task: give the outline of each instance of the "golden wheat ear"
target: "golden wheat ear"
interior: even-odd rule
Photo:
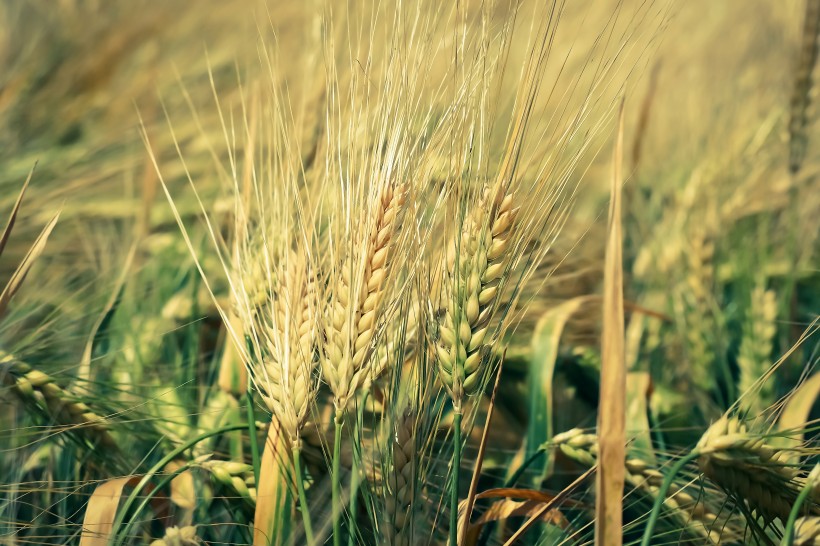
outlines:
[[[806,0],[803,33],[800,52],[794,78],[794,86],[790,103],[789,136],[789,168],[792,173],[797,173],[800,169],[805,158],[808,142],[807,128],[808,124],[808,113],[811,100],[811,93],[813,86],[813,73],[818,53],[818,38],[820,34],[820,0]]]
[[[745,503],[751,511],[768,522],[778,518],[785,523],[801,488],[800,471],[789,463],[790,453],[765,444],[765,438],[754,434],[737,418],[724,416],[713,424],[702,437],[696,448],[699,453],[698,464],[703,474],[741,504]]]

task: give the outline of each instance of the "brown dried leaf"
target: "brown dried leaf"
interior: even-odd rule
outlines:
[[[97,486],[89,499],[85,513],[80,541],[80,546],[107,546],[110,538],[118,507],[125,487],[129,486],[133,487],[139,483],[141,476],[132,476],[107,481]]]

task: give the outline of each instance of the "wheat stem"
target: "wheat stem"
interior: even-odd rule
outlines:
[[[253,404],[253,399],[251,379],[249,377],[245,395],[246,399],[247,422],[254,477],[257,484],[259,481],[261,464],[259,455],[257,439],[257,433],[255,415]]]
[[[458,515],[459,493],[459,474],[461,458],[461,433],[462,415],[461,411],[456,411],[454,415],[454,420],[453,424],[454,434],[453,457],[452,462],[452,476],[450,496],[450,523],[449,527],[450,543],[451,546],[457,546],[458,534]]]
[[[357,530],[357,521],[356,517],[357,511],[357,500],[360,481],[359,473],[355,461],[355,454],[351,476],[350,495],[350,519],[348,537],[348,546],[355,546]]]
[[[305,537],[308,545],[312,546],[314,543],[314,538],[308,505],[304,487],[304,478],[301,466],[301,447],[295,446],[293,450],[295,476],[300,507],[305,533]]]
[[[132,519],[122,534],[116,531],[122,524],[125,516],[129,511],[135,502],[142,489],[146,486],[153,477],[164,469],[167,464],[174,460],[186,451],[204,440],[217,435],[238,430],[246,429],[247,425],[244,423],[225,426],[214,430],[208,431],[182,444],[167,454],[148,470],[140,481],[133,489],[131,493],[124,503],[121,510],[118,511],[112,527],[112,533],[114,538],[113,543],[114,545],[123,543],[116,540],[117,535],[123,535],[123,541],[128,537],[127,533],[133,521]]]
[[[332,467],[332,507],[333,529],[333,542],[334,546],[341,546],[341,480],[340,471],[341,467],[340,463],[341,455],[341,434],[343,423],[343,416],[341,411],[337,410],[334,422],[334,441]]]
[[[654,532],[654,528],[657,522],[663,503],[666,498],[671,485],[677,475],[683,468],[687,464],[697,458],[700,454],[700,450],[696,449],[680,459],[673,465],[665,476],[657,495],[645,529],[643,537],[641,542],[641,546],[649,546]]]

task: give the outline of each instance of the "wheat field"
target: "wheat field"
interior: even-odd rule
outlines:
[[[820,0],[704,0],[361,0],[198,0],[5,0],[0,12],[0,268],[0,545],[311,545],[820,545],[820,136],[815,112]]]

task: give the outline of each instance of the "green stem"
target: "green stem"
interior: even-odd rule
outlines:
[[[304,487],[304,478],[301,467],[301,447],[294,447],[293,453],[294,459],[294,467],[300,506],[307,544],[311,546],[315,543],[314,538],[308,505]]]
[[[641,542],[641,546],[650,546],[651,541],[658,518],[660,514],[661,507],[666,498],[669,489],[674,479],[684,466],[699,456],[700,452],[696,449],[680,459],[673,465],[665,476],[661,486],[656,496],[654,504],[648,521],[646,525],[643,537]]]
[[[368,396],[368,392],[361,393],[361,398],[357,406],[356,420],[356,424],[353,430],[354,439],[353,444],[353,465],[351,477],[350,510],[351,517],[349,523],[348,546],[354,546],[358,537],[357,524],[357,505],[361,480],[359,469],[362,468],[361,461],[361,448],[362,442],[360,434],[363,429],[363,418],[364,410]]]
[[[122,509],[118,511],[112,529],[112,541],[117,544],[118,529],[122,524],[125,516],[133,505],[141,491],[155,475],[161,471],[166,465],[175,459],[188,449],[208,438],[232,431],[245,429],[247,424],[241,424],[237,425],[230,425],[206,432],[181,445],[170,452],[151,468],[143,477],[134,488],[124,503]],[[130,521],[123,534],[127,535],[131,523]]]
[[[518,481],[530,466],[539,458],[545,454],[545,449],[540,448],[531,454],[515,471],[505,483],[504,487],[510,488],[515,486]]]
[[[350,509],[350,514],[348,546],[354,546],[356,541],[357,525],[356,516],[358,491],[360,482],[359,477],[358,466],[354,463],[351,476]]]
[[[459,480],[461,456],[461,429],[462,415],[460,410],[456,410],[453,423],[454,433],[453,458],[452,461],[452,476],[450,496],[450,527],[449,531],[450,537],[449,546],[457,546],[458,542],[458,515],[459,493]]]
[[[341,474],[340,470],[341,448],[341,434],[343,423],[343,415],[341,411],[337,411],[334,421],[334,442],[332,468],[332,506],[333,528],[333,542],[334,546],[341,546],[342,542],[341,537]]]
[[[810,475],[801,491],[795,501],[790,511],[786,525],[784,530],[784,534],[781,542],[781,546],[790,546],[794,541],[794,534],[796,521],[799,516],[802,506],[810,494],[817,480],[813,479],[814,470]]]
[[[258,447],[256,422],[253,401],[253,397],[250,378],[246,391],[247,429],[248,428],[253,471],[254,471],[255,483],[259,484],[261,464]]]

